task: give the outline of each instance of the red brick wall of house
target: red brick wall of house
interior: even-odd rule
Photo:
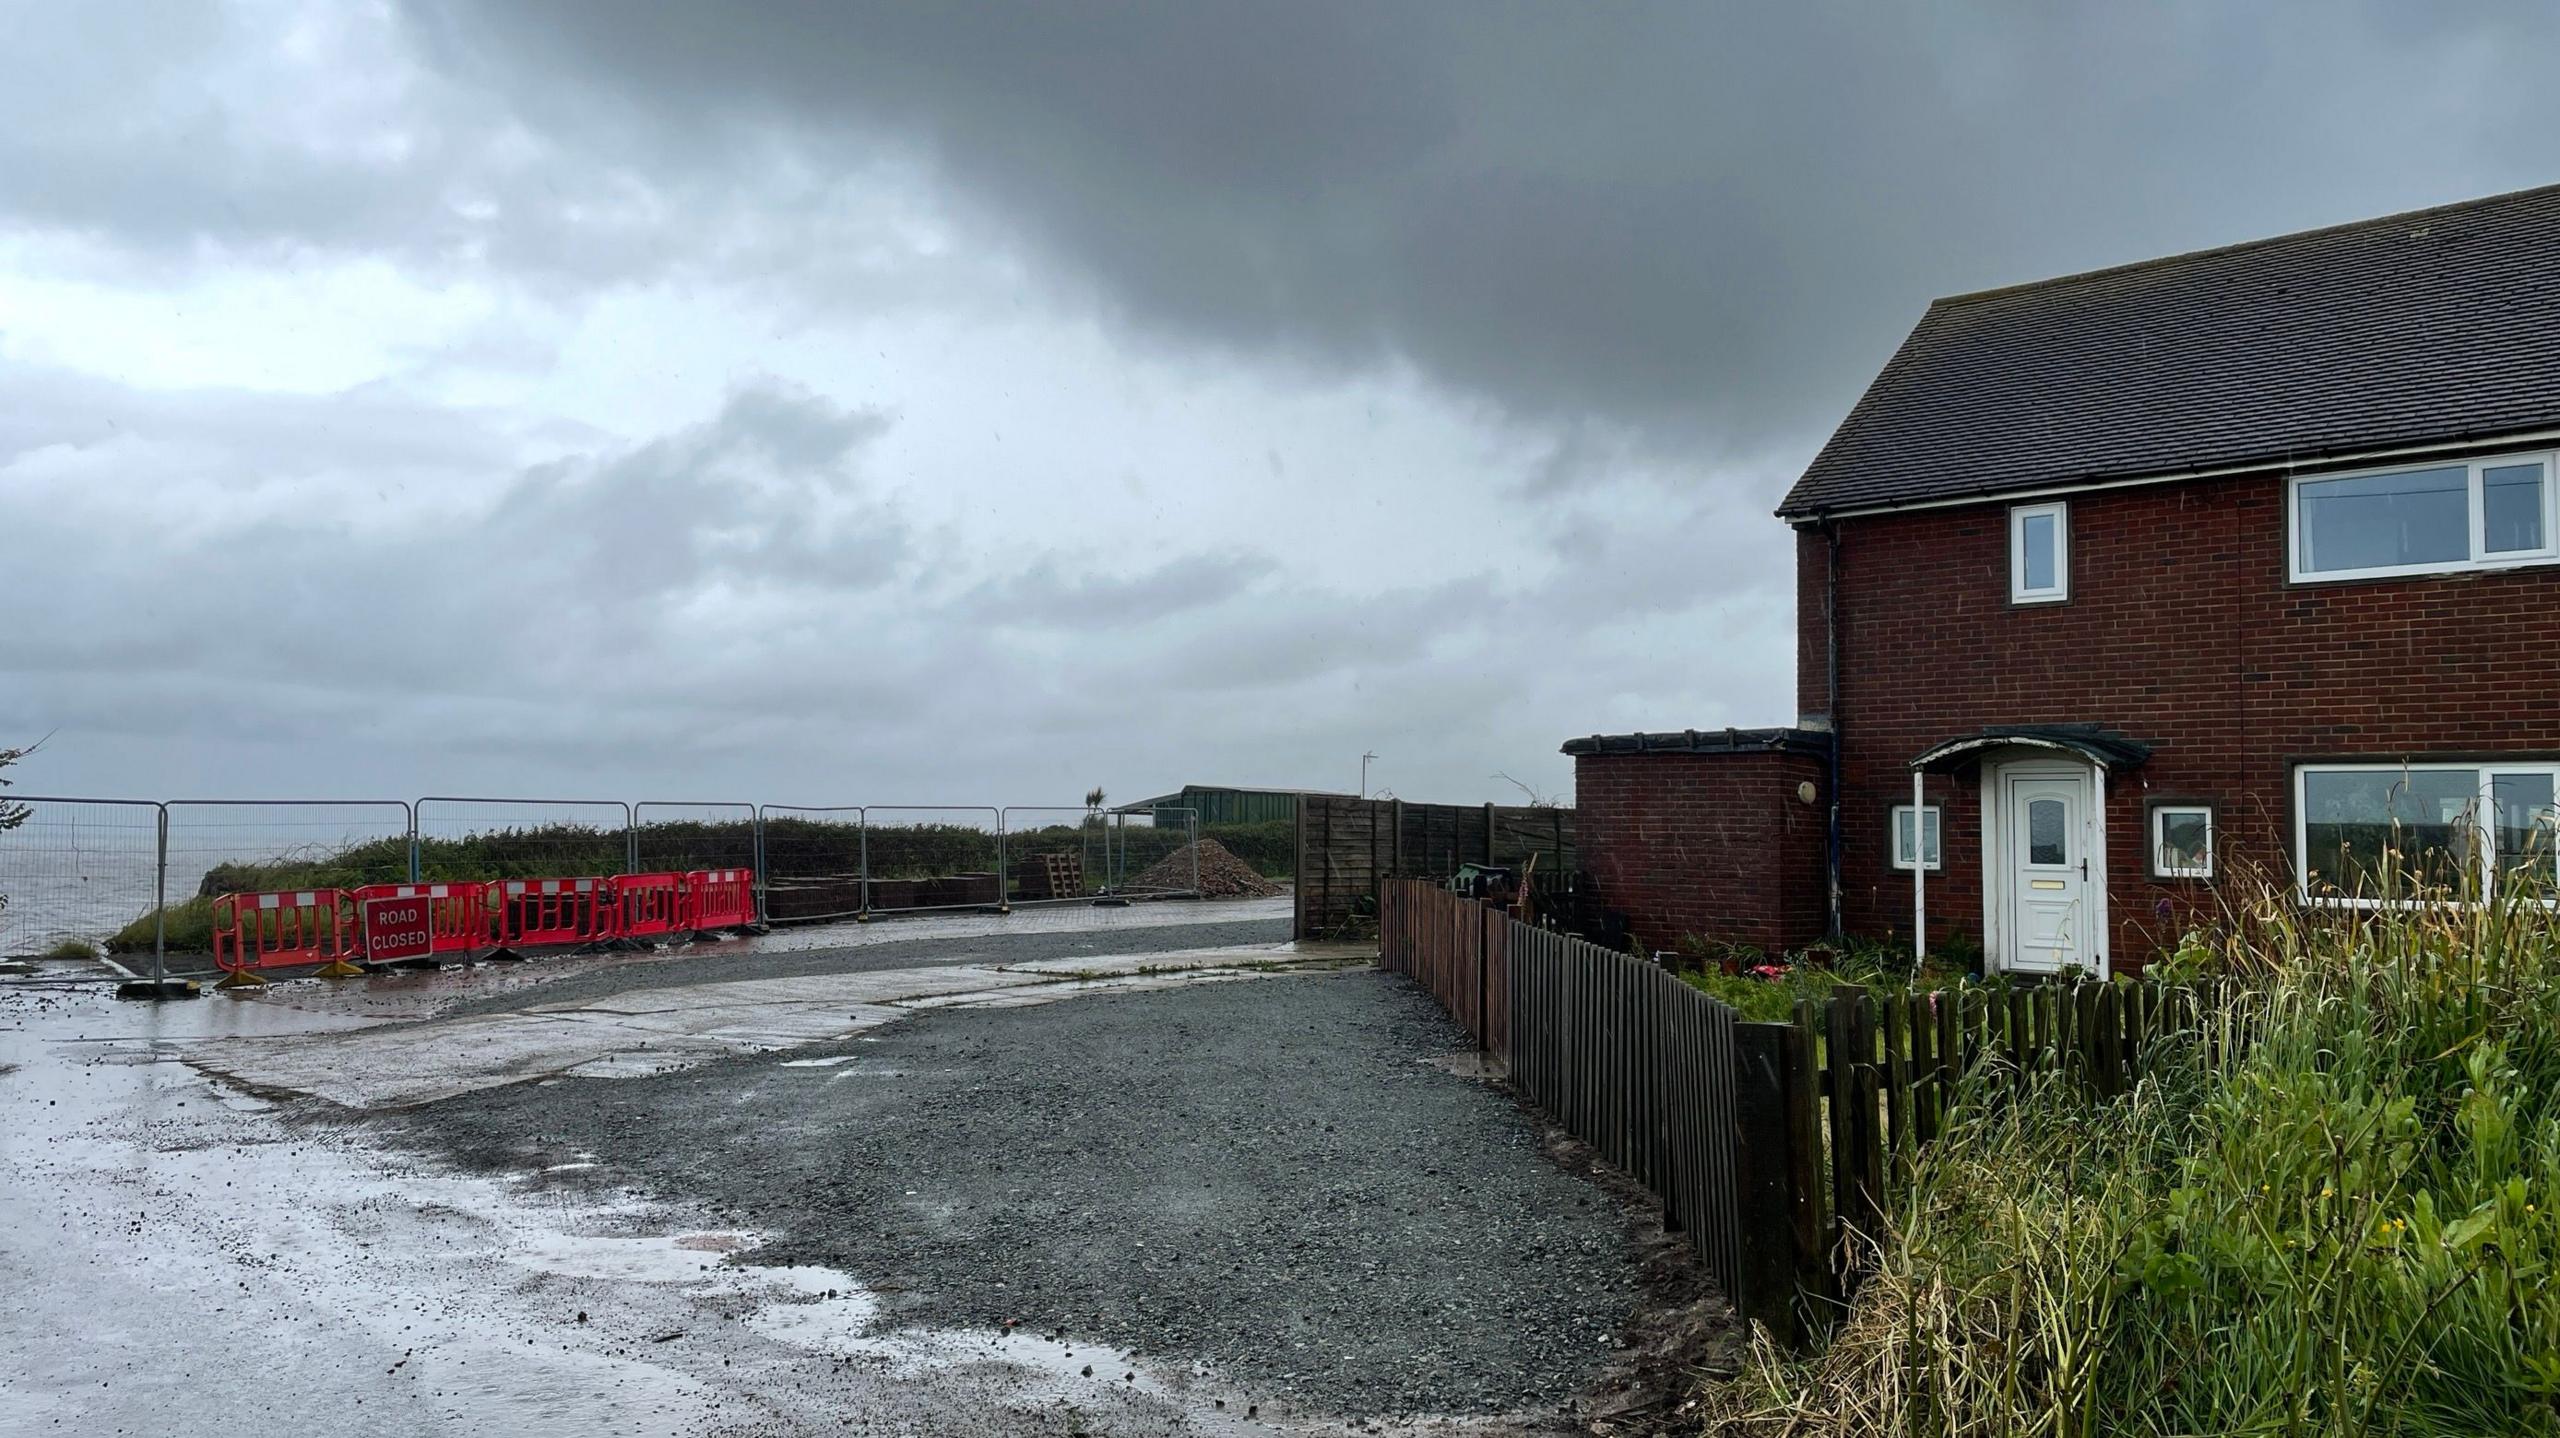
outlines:
[[[1820,757],[1774,751],[1737,753],[1612,753],[1576,757],[1577,850],[1606,907],[1626,914],[1630,935],[1648,949],[1673,949],[1685,934],[1779,953],[1820,937],[1827,924],[1824,853],[1826,824],[1821,794],[1826,764]],[[1814,784],[1815,802],[1800,798],[1799,785]]]
[[[1826,696],[1822,593],[1828,549],[1820,531],[1799,532],[1799,709],[1833,713],[1841,731],[1844,923],[1850,934],[1908,939],[1911,876],[1888,868],[1889,806],[1910,801],[1909,759],[1932,744],[1998,723],[2101,723],[2154,745],[2149,763],[2109,780],[2107,836],[2114,965],[2129,971],[2177,935],[2192,908],[2211,901],[2204,883],[2148,878],[2145,800],[2186,797],[2215,803],[2219,851],[2291,875],[2291,764],[2302,759],[2560,753],[2560,568],[2295,585],[2287,581],[2285,482],[2273,474],[2086,493],[2070,499],[2070,600],[2052,605],[2010,605],[2006,503],[1846,520],[1839,527],[1840,696]],[[1981,938],[1980,807],[1973,778],[1930,777],[1930,801],[1944,805],[1946,870],[1929,875],[1930,928]]]

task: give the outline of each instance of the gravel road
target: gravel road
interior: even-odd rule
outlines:
[[[875,1289],[895,1322],[1064,1334],[1177,1365],[1207,1362],[1247,1393],[1353,1418],[1505,1413],[1561,1415],[1597,1376],[1640,1297],[1641,1279],[1618,1202],[1547,1160],[1534,1127],[1499,1091],[1431,1065],[1467,1041],[1418,991],[1371,970],[1354,970],[1074,999],[1035,1008],[936,1011],[839,1045],[746,1056],[649,1078],[493,1089],[415,1108],[394,1119],[403,1141],[469,1168],[518,1174],[592,1155],[559,1181],[640,1188],[770,1235],[757,1260],[840,1268]],[[940,948],[1003,962],[1074,952],[1090,935],[1026,935]],[[1253,941],[1240,925],[1206,939],[1177,928],[1110,937],[1113,949]],[[857,961],[915,965],[918,957],[868,949]],[[628,985],[609,972],[562,984]],[[806,962],[839,970],[848,957],[816,955]],[[741,962],[789,964],[803,955],[767,955]]]

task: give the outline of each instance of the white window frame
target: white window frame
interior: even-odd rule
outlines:
[[[2150,825],[2150,864],[2152,877],[2176,879],[2210,879],[2214,876],[2217,820],[2214,805],[2198,802],[2164,802],[2152,806]],[[2165,843],[2167,815],[2202,815],[2206,825],[2203,861],[2200,865],[2173,865],[2167,861]]]
[[[2285,519],[2289,581],[2298,584],[2516,568],[2560,563],[2560,453],[2546,450],[2493,455],[2471,460],[2411,460],[2388,465],[2293,476],[2288,481]],[[2416,564],[2346,569],[2306,570],[2303,565],[2300,494],[2304,485],[2454,467],[2467,464],[2467,558]],[[2543,546],[2539,549],[2491,552],[2485,549],[2485,472],[2490,469],[2535,462],[2543,467]]]
[[[2011,506],[2009,517],[2010,594],[2012,604],[2038,604],[2068,601],[2070,591],[2070,533],[2068,501]],[[2042,588],[2029,588],[2026,583],[2025,522],[2035,516],[2051,516],[2054,522],[2054,585]]]
[[[2308,827],[2306,775],[2318,773],[2366,773],[2475,772],[2479,778],[2473,812],[2476,859],[2483,894],[2494,890],[2499,868],[2494,825],[2482,820],[2491,810],[2495,780],[2502,775],[2539,775],[2553,778],[2555,795],[2560,797],[2560,762],[2541,759],[2505,761],[2492,758],[2472,761],[2306,763],[2295,765],[2292,782],[2292,844],[2297,896],[2306,903],[2361,909],[2415,907],[2418,901],[2374,899],[2312,894],[2309,887],[2307,835]]]
[[[1929,828],[1937,830],[1937,857],[1924,864],[1927,872],[1941,872],[1944,865],[1944,813],[1942,805],[1931,804],[1924,807],[1924,818],[1914,826],[1915,845],[1922,857],[1929,853]],[[1902,817],[1913,812],[1913,804],[1892,805],[1888,826],[1888,845],[1891,869],[1908,873],[1913,868],[1912,857],[1904,853],[1900,841]]]

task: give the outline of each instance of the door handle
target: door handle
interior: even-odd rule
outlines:
[[[2088,861],[2085,856],[2079,863],[2079,871],[2085,883],[2089,876],[2088,865]]]

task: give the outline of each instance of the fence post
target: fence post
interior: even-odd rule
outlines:
[[[1489,801],[1483,805],[1485,863],[1490,866],[1498,862],[1496,850],[1496,805]]]
[[[1475,1021],[1474,1026],[1480,1055],[1488,1050],[1489,1026],[1486,1003],[1488,967],[1488,949],[1492,924],[1498,920],[1497,911],[1478,905],[1475,910],[1478,920],[1476,924]]]
[[[1782,1036],[1781,1061],[1782,1101],[1787,1131],[1787,1166],[1796,1290],[1806,1301],[1802,1313],[1826,1324],[1839,1310],[1831,1258],[1832,1232],[1827,1220],[1826,1152],[1822,1114],[1823,1095],[1816,1053],[1817,1034],[1810,1000],[1799,999]]]
[[[166,885],[168,858],[169,822],[166,803],[155,804],[156,822],[155,892],[155,929],[152,976],[155,993],[165,980],[166,912]]]
[[[769,922],[765,890],[767,882],[766,868],[764,806],[758,803],[752,809],[752,838],[753,880],[751,886],[754,918],[760,926]]]
[[[1799,1236],[1796,1137],[1790,1115],[1788,1039],[1799,1031],[1786,1023],[1739,1023],[1734,1026],[1735,1195],[1734,1231],[1738,1292],[1726,1296],[1746,1322],[1761,1324],[1780,1347],[1799,1348],[1804,1338],[1797,1299],[1805,1265],[1796,1240]]]
[[[1308,883],[1310,879],[1307,842],[1307,809],[1311,799],[1302,792],[1296,799],[1293,823],[1292,940],[1301,940],[1310,937],[1306,920]]]
[[[626,812],[626,861],[624,873],[637,875],[639,868],[636,811],[627,801],[624,805]]]
[[[408,845],[408,882],[413,884],[422,882],[422,850],[416,801],[404,801],[409,820]]]

